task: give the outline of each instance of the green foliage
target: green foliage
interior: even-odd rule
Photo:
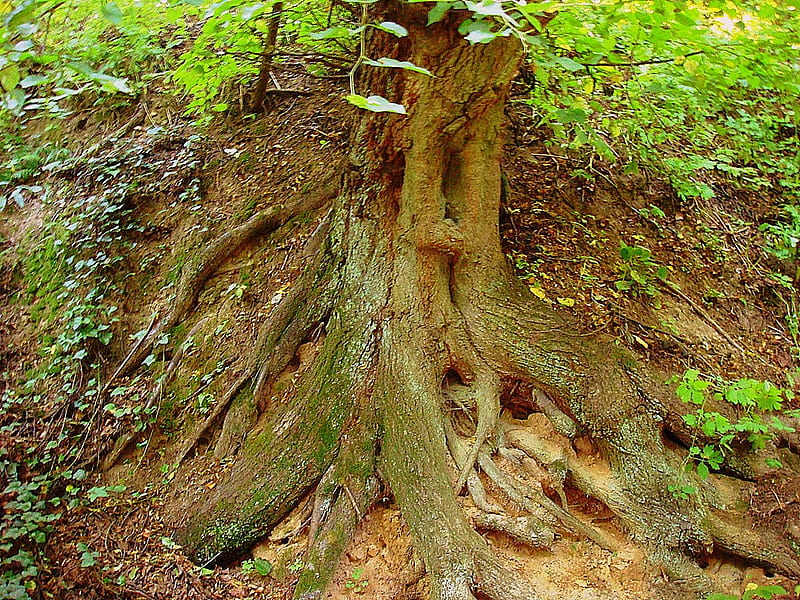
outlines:
[[[3,139],[2,150],[6,160],[0,164],[0,212],[11,206],[22,208],[34,198],[46,197],[46,191],[43,186],[30,183],[31,180],[39,175],[46,169],[52,169],[61,164],[70,155],[67,150],[51,142],[37,143],[13,133],[13,125],[0,117],[0,135]]]
[[[620,240],[620,255],[622,262],[619,266],[620,279],[614,283],[618,290],[628,292],[635,296],[643,294],[654,298],[658,293],[656,286],[657,281],[667,282],[669,273],[667,267],[658,264],[652,257],[650,250],[639,246],[629,246]]]
[[[584,6],[579,5],[554,13],[539,44],[531,44],[527,79],[533,88],[527,102],[553,134],[552,143],[568,149],[588,149],[607,162],[626,166],[626,172],[635,173],[645,168],[668,176],[679,198],[706,198],[714,194],[714,179],[724,178],[754,189],[770,186],[790,197],[800,189],[796,100],[800,87],[794,66],[800,56],[800,48],[795,44],[800,26],[794,2],[738,3],[725,0],[694,4],[682,1],[628,2],[605,0]]]
[[[794,431],[791,427],[784,424],[779,417],[784,411],[784,404],[794,398],[793,390],[780,388],[768,382],[744,378],[734,381],[726,381],[719,379],[704,379],[697,370],[690,369],[685,372],[675,392],[682,402],[697,406],[695,412],[684,415],[682,419],[708,442],[703,445],[692,445],[689,449],[689,457],[693,460],[699,475],[705,480],[711,470],[718,470],[724,461],[727,452],[733,452],[733,443],[747,441],[754,450],[763,449],[778,431]],[[727,416],[707,408],[710,403],[720,408],[726,405],[730,410]]]
[[[767,242],[766,250],[776,258],[796,261],[800,259],[800,206],[788,204],[782,207],[782,215],[786,216],[783,221],[761,225],[760,229],[766,233]]]
[[[265,577],[269,576],[273,569],[273,565],[269,561],[258,558],[242,561],[241,567],[243,574],[255,574],[261,577]]]
[[[107,501],[113,493],[124,491],[120,486],[84,486],[85,472],[72,466],[80,459],[90,434],[119,421],[138,432],[154,420],[159,406],[143,408],[135,391],[137,380],[110,390],[110,398],[100,398],[103,355],[112,339],[117,306],[111,299],[118,293],[116,277],[127,271],[121,267],[133,236],[142,230],[130,211],[136,200],[147,195],[174,196],[173,202],[196,202],[197,188],[192,178],[197,159],[192,138],[187,140],[169,159],[170,176],[153,178],[154,170],[163,173],[165,164],[148,145],[129,145],[125,150],[74,158],[55,164],[54,171],[80,173],[80,177],[62,177],[59,191],[43,199],[42,214],[49,217],[18,252],[23,287],[19,299],[31,307],[30,316],[39,336],[41,358],[17,387],[3,392],[0,409],[10,421],[0,433],[19,439],[18,456],[0,456],[0,465],[9,483],[3,494],[8,499],[0,528],[0,543],[10,559],[3,564],[0,592],[24,597],[43,559],[40,551],[53,524],[64,511]],[[62,420],[50,437],[40,440],[41,418],[49,412]],[[84,566],[96,560],[95,550],[86,548],[78,553]],[[149,176],[140,181],[142,172]]]
[[[364,568],[355,568],[348,579],[345,583],[346,588],[356,593],[360,594],[365,592],[369,585],[369,581],[363,578],[364,572]]]
[[[707,596],[707,600],[749,600],[760,599],[769,600],[774,596],[788,594],[787,590],[778,585],[763,585],[759,586],[752,583],[747,585],[747,588],[741,596],[728,594],[714,593]]]
[[[24,0],[0,13],[0,83],[2,95],[1,106],[17,117],[35,116],[43,112],[55,116],[64,116],[80,101],[93,101],[119,96],[128,98],[147,87],[163,71],[169,68],[171,49],[187,40],[187,18],[197,10],[190,5],[175,3],[166,7],[155,1],[138,2],[131,0],[91,3],[56,0]],[[170,39],[164,43],[161,36],[169,29]]]
[[[250,0],[225,0],[210,5],[200,17],[201,29],[189,50],[180,56],[180,64],[172,75],[172,80],[193,98],[187,105],[187,113],[200,115],[229,110],[234,98],[240,98],[240,88],[252,81],[258,72],[273,9],[278,0],[271,0],[255,3]],[[282,37],[299,46],[313,42],[311,35],[319,30],[327,17],[328,3],[316,0],[285,7],[282,14]],[[341,51],[342,47],[327,40],[315,42],[319,50]],[[335,9],[335,16],[345,18],[341,9]]]

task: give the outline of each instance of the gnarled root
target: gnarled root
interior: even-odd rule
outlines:
[[[185,526],[181,537],[194,560],[200,564],[230,560],[253,545],[290,511],[312,486],[316,485],[337,457],[347,427],[360,421],[358,405],[353,405],[351,397],[366,397],[366,374],[372,370],[372,354],[364,352],[364,339],[372,340],[368,322],[355,332],[351,329],[331,331],[325,338],[320,351],[311,368],[305,372],[298,383],[295,402],[281,410],[270,411],[268,418],[247,435],[238,459],[223,485],[217,486],[215,494],[204,502],[205,507]]]
[[[273,206],[254,215],[244,223],[222,234],[195,259],[192,264],[184,269],[169,311],[165,316],[150,326],[145,334],[122,361],[104,388],[105,390],[116,378],[125,376],[139,367],[161,335],[183,321],[193,310],[200,292],[205,284],[228,258],[237,254],[249,243],[258,238],[272,233],[299,215],[310,210],[317,210],[335,196],[339,188],[339,177],[335,173],[318,193],[312,196],[302,197],[284,205]]]
[[[322,597],[329,584],[341,557],[363,516],[376,499],[380,488],[375,472],[375,447],[377,430],[375,421],[362,421],[344,442],[345,446],[317,486],[311,523],[308,534],[309,548],[306,556],[304,569],[301,573],[294,595],[295,600],[316,600]]]

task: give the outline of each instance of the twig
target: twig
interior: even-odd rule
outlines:
[[[679,289],[676,285],[669,282],[665,282],[661,286],[664,290],[670,293],[688,303],[696,313],[704,319],[719,334],[732,346],[742,354],[745,355],[747,354],[744,348],[739,344],[701,307],[693,300]],[[763,362],[767,363],[763,358],[759,357]]]
[[[578,63],[585,67],[595,67],[602,66],[615,67],[619,66],[624,67],[642,66],[647,65],[662,64],[675,62],[677,56],[672,58],[658,59],[652,59],[641,61],[622,63],[605,63],[601,62],[595,63]],[[697,50],[681,56],[684,58],[701,54],[705,52],[704,50]]]

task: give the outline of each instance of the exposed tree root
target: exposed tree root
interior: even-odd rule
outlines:
[[[512,538],[533,548],[551,548],[556,536],[552,530],[544,526],[540,520],[532,516],[516,517],[510,517],[503,515],[488,513],[483,513],[476,517],[475,522],[478,527],[485,530],[492,530],[504,533]]]
[[[520,54],[513,39],[469,47],[455,33],[454,22],[426,26],[428,9],[409,3],[382,3],[398,13],[385,16],[409,28],[409,43],[392,41],[391,53],[442,74],[434,85],[410,77],[395,92],[406,94],[410,106],[423,106],[406,120],[387,120],[385,129],[365,124],[364,168],[351,176],[309,249],[310,266],[261,329],[255,352],[229,399],[247,411],[239,442],[219,440],[220,451],[229,454],[240,444],[232,470],[193,514],[180,537],[195,560],[203,565],[228,560],[249,549],[312,490],[316,490],[307,561],[294,598],[308,600],[322,597],[346,544],[376,494],[376,467],[394,494],[430,577],[431,600],[536,600],[542,596],[524,578],[502,565],[460,507],[458,495],[465,484],[480,511],[477,526],[497,530],[532,545],[552,544],[556,524],[609,550],[618,549],[617,540],[570,514],[563,481],[606,504],[633,539],[672,577],[689,581],[689,587],[709,589],[708,577],[693,559],[707,557],[715,546],[794,574],[798,560],[774,540],[758,537],[769,549],[759,549],[714,515],[714,484],[691,480],[701,491],[689,500],[671,497],[669,485],[687,481],[679,455],[664,446],[661,429],[670,413],[667,389],[629,355],[600,336],[579,334],[569,319],[536,300],[514,277],[501,251],[498,232],[502,103]],[[535,404],[565,439],[590,436],[608,470],[589,469],[567,446],[558,447],[499,418],[504,382],[517,381],[534,388]],[[224,246],[217,243],[197,268],[187,271],[175,307],[156,329],[183,319],[194,306],[198,289],[223,259]],[[271,400],[272,386],[306,342],[319,351],[293,373],[297,383],[290,398]],[[190,451],[226,413],[223,433],[236,418],[225,400],[190,439]],[[508,516],[487,497],[484,481],[505,505],[516,505],[526,516]],[[561,507],[529,480],[546,475],[561,501]],[[246,382],[254,381],[252,398],[247,395]]]
[[[189,454],[197,447],[212,428],[228,410],[232,401],[251,377],[250,373],[245,373],[234,382],[215,405],[214,408],[204,420],[200,422],[193,432],[186,437],[185,441],[179,449],[173,458],[172,464],[181,465]]]
[[[164,391],[172,381],[186,351],[191,347],[194,342],[194,337],[202,328],[206,323],[208,319],[204,317],[198,320],[175,351],[163,374],[159,380],[156,386],[149,396],[144,408],[149,408],[159,402],[163,395]]]
[[[316,600],[322,597],[357,526],[363,516],[376,499],[380,488],[375,472],[374,447],[377,432],[374,421],[360,422],[353,434],[349,436],[335,463],[325,474],[317,487],[311,525],[309,529],[309,546],[304,567],[293,596],[298,600]]]
[[[328,325],[335,324],[325,335],[319,353],[297,383],[295,396],[291,405],[270,407],[264,422],[247,434],[233,471],[215,499],[208,500],[210,510],[197,515],[185,528],[183,538],[198,562],[228,559],[249,548],[289,511],[309,488],[317,484],[339,454],[340,445],[347,439],[346,427],[370,421],[369,412],[359,408],[362,404],[354,399],[369,397],[369,375],[374,368],[373,357],[375,321],[361,314],[350,314],[361,306],[340,303],[331,315]],[[360,450],[369,465],[373,444]]]
[[[184,320],[193,309],[198,295],[207,281],[228,258],[237,254],[242,248],[255,239],[273,232],[304,212],[318,209],[335,197],[339,187],[339,174],[334,174],[314,195],[299,198],[290,204],[273,206],[256,214],[244,223],[226,232],[218,238],[194,260],[193,264],[184,269],[169,311],[155,326],[151,325],[146,334],[120,364],[106,386],[118,377],[124,376],[139,367],[161,334],[169,330]]]
[[[784,573],[800,580],[800,558],[787,541],[779,539],[773,535],[766,534],[750,528],[743,528],[740,519],[736,524],[730,523],[730,516],[726,519],[724,514],[710,514],[707,523],[718,547],[728,553],[765,566],[769,569]]]

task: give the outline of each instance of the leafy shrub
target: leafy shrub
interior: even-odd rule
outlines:
[[[635,296],[642,294],[652,297],[657,295],[656,281],[667,282],[669,273],[668,268],[653,261],[651,252],[646,248],[638,246],[629,246],[620,241],[620,255],[622,262],[619,266],[620,279],[615,283],[617,290],[629,292]]]
[[[686,403],[698,406],[696,412],[683,415],[683,420],[691,427],[702,433],[703,437],[711,441],[701,447],[694,445],[689,448],[689,457],[695,461],[698,474],[703,478],[707,477],[710,471],[719,469],[724,461],[726,452],[730,452],[735,441],[747,441],[753,449],[763,449],[778,431],[794,431],[777,417],[782,414],[794,414],[798,411],[786,412],[783,404],[795,398],[792,390],[779,388],[769,382],[745,378],[732,381],[702,379],[698,371],[691,369],[684,372],[676,391],[678,398]],[[711,401],[719,405],[727,405],[735,409],[736,416],[734,420],[714,410],[707,410],[706,406]]]

